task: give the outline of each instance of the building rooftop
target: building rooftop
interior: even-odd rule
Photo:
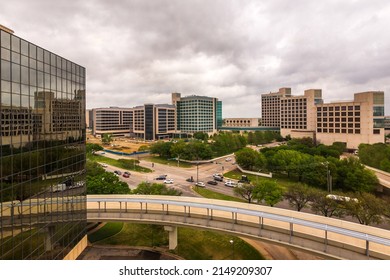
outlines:
[[[14,34],[14,31],[11,29],[0,24],[0,30],[2,30],[11,34]]]

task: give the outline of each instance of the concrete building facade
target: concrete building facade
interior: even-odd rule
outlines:
[[[100,137],[105,133],[115,136],[123,136],[140,138],[146,140],[155,140],[172,137],[175,132],[176,134],[176,110],[173,105],[163,104],[147,104],[131,108],[120,108],[116,107],[92,109],[93,135]]]
[[[133,127],[134,113],[133,109],[128,108],[110,107],[108,108],[98,108],[92,109],[92,121],[92,133],[96,136],[100,136],[105,133],[110,134],[114,136],[130,136]]]
[[[291,88],[280,88],[278,92],[273,92],[275,93],[270,92],[269,94],[262,94],[261,97],[262,126],[267,127],[280,127],[280,116],[281,118],[280,109],[280,102],[281,98],[287,97],[291,96]]]
[[[355,93],[353,101],[345,102],[334,102],[317,106],[316,135],[317,141],[324,144],[329,145],[335,142],[346,142],[348,148],[355,149],[362,143],[372,144],[377,143],[384,143],[385,134],[384,133],[384,92],[377,91],[375,92],[369,92]]]
[[[311,137],[318,143],[330,145],[334,142],[345,142],[350,149],[357,149],[360,143],[366,143],[371,144],[384,142],[384,128],[385,124],[384,109],[384,92],[378,91],[355,93],[353,101],[345,101],[328,103],[324,103],[322,97],[322,93],[320,89],[314,89],[306,90],[302,96],[291,96],[291,90],[287,88],[279,91],[279,93],[270,93],[268,99],[267,94],[262,94],[262,99],[265,103],[261,105],[264,109],[262,117],[264,125],[264,116],[267,118],[268,124],[280,122],[280,130],[283,137],[289,135],[293,138]],[[277,118],[276,113],[279,106],[279,119]],[[272,110],[266,107],[271,106]]]

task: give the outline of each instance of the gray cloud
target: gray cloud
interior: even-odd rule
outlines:
[[[316,1],[302,0],[251,1],[219,0],[157,0],[153,1],[137,0],[120,1],[88,0],[79,1],[15,0],[1,3],[0,15],[1,23],[15,30],[17,35],[87,67],[87,107],[116,106],[133,106],[145,103],[170,103],[170,92],[180,92],[184,95],[196,94],[214,96],[222,100],[224,104],[224,117],[260,117],[260,94],[276,90],[280,87],[292,87],[294,94],[302,94],[305,88],[322,88],[325,101],[352,99],[355,92],[373,90],[382,90],[386,92],[387,112],[389,108],[390,78],[388,74],[390,67],[390,39],[386,33],[389,23],[390,4],[385,0]]]

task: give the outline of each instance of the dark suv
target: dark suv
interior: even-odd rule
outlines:
[[[157,180],[165,180],[167,176],[168,175],[161,175],[156,178],[154,179]]]

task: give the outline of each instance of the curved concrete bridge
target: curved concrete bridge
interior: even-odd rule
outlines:
[[[116,221],[155,224],[164,225],[169,232],[169,249],[174,249],[177,244],[177,227],[189,227],[199,229],[216,231],[276,243],[317,254],[329,259],[390,259],[390,231],[340,220],[294,211],[251,204],[201,198],[185,197],[134,195],[87,195],[87,215],[88,221]]]

